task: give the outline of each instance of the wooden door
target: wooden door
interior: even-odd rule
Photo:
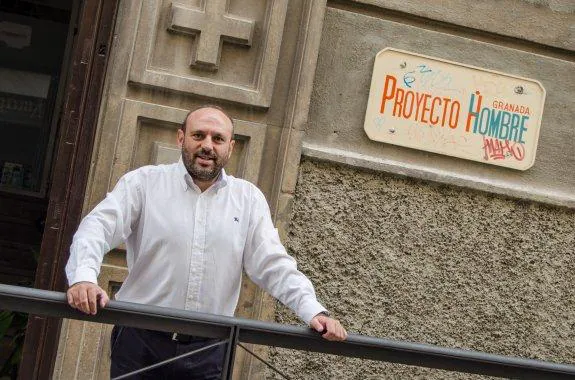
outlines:
[[[68,248],[80,219],[97,121],[109,49],[111,45],[113,29],[118,0],[84,0],[78,2],[78,16],[73,31],[68,77],[59,127],[51,189],[45,227],[35,281],[36,288],[64,291],[66,287],[64,275],[64,267],[68,257]],[[19,379],[49,379],[52,374],[57,348],[61,320],[37,316],[31,316],[28,323],[22,362],[19,373]]]

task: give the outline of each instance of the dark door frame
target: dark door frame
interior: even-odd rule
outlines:
[[[81,217],[103,87],[110,47],[112,43],[115,18],[119,0],[80,0],[80,8],[77,20],[71,20],[75,25],[75,31],[61,116],[47,215],[35,281],[35,288],[63,291],[67,288],[64,269],[69,254],[68,250]],[[61,319],[30,316],[28,324],[23,352],[23,358],[19,371],[19,379],[50,379],[52,375],[58,347]]]

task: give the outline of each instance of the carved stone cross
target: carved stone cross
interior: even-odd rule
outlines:
[[[198,65],[206,68],[216,70],[219,64],[220,57],[223,40],[245,45],[251,46],[254,27],[255,22],[226,14],[226,10],[227,0],[205,0],[205,10],[186,8],[182,6],[173,4],[171,6],[171,20],[169,30],[190,34],[198,34],[195,54],[192,58],[191,65]]]

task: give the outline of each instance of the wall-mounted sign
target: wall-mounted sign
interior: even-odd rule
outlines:
[[[386,48],[376,55],[364,125],[364,129],[370,139],[378,141],[526,171],[534,163],[545,96],[545,88],[537,81],[390,48]]]

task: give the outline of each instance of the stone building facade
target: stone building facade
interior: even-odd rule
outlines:
[[[179,157],[174,135],[188,109],[207,102],[223,105],[235,119],[238,142],[228,171],[256,183],[267,196],[279,233],[302,270],[314,281],[321,302],[354,333],[561,362],[575,361],[573,272],[575,239],[575,90],[575,4],[569,0],[400,1],[394,0],[235,0],[177,1],[123,0],[119,4],[84,207],[85,212],[95,205],[125,172],[142,165],[175,161]],[[363,125],[375,55],[386,47],[395,48],[540,81],[547,92],[535,165],[524,172],[368,140]],[[469,375],[255,346],[256,350],[294,378],[366,379],[397,378],[475,378]],[[107,378],[109,326],[77,321],[63,323],[54,378]],[[246,280],[236,316],[299,324],[294,316]],[[112,294],[126,274],[122,248],[108,254],[99,281]],[[234,375],[243,379],[274,378],[274,374],[239,350]]]

